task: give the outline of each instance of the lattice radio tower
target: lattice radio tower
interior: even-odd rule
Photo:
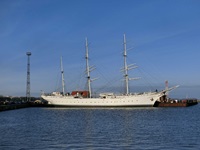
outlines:
[[[26,91],[26,95],[27,101],[30,101],[30,60],[31,52],[27,52],[26,55],[28,56],[27,67],[27,78]]]

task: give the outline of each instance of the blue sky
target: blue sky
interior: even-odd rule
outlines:
[[[87,37],[89,42],[90,58],[90,64],[95,65],[97,69],[91,73],[91,77],[100,77],[97,81],[93,82],[93,89],[98,91],[98,88],[111,90],[111,88],[117,89],[123,85],[120,69],[123,65],[122,51],[123,49],[123,34],[126,33],[128,52],[128,63],[136,63],[139,68],[131,71],[129,77],[141,77],[141,79],[136,81],[131,81],[131,91],[147,90],[148,91],[163,87],[165,80],[169,80],[169,86],[180,85],[178,89],[172,92],[172,97],[193,97],[200,98],[200,82],[199,78],[200,50],[200,0],[116,0],[56,0],[1,0],[0,3],[0,75],[0,95],[25,96],[26,86],[27,57],[26,52],[31,50],[31,96],[39,96],[40,91],[51,92],[59,87],[60,79],[59,68],[60,70],[60,57],[63,56],[63,61],[65,73],[66,89],[69,91],[76,89],[80,89],[85,87],[84,65],[85,65],[84,55],[85,51],[85,37]]]

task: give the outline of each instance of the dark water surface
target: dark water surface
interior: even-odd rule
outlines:
[[[29,108],[0,112],[0,150],[19,150],[36,149],[34,150],[45,149],[51,150],[58,149],[92,149],[102,150],[115,149],[140,149],[144,150],[146,149],[150,150],[161,149],[179,149],[183,150],[190,149],[200,149],[200,104],[195,106],[184,108],[123,108],[89,109],[51,108]]]

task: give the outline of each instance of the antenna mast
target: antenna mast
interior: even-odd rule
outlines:
[[[62,61],[62,55],[61,58],[61,70],[62,84],[62,90],[64,96],[65,94],[65,86],[64,75],[64,71]]]
[[[30,100],[30,60],[31,52],[27,52],[26,55],[28,56],[27,65],[27,83],[26,92],[26,96],[28,103]]]

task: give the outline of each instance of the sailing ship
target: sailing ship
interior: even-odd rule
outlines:
[[[92,97],[91,84],[91,82],[96,79],[91,79],[90,74],[90,73],[94,68],[89,66],[89,59],[88,46],[87,37],[86,40],[86,54],[85,58],[86,60],[87,86],[88,90],[86,91],[74,91],[70,94],[65,94],[65,90],[64,88],[65,84],[64,79],[64,72],[62,62],[62,56],[61,59],[61,63],[62,85],[62,93],[58,92],[54,92],[49,95],[50,94],[42,94],[41,97],[47,101],[48,101],[48,104],[57,106],[78,107],[131,107],[146,106],[150,107],[154,106],[155,103],[160,101],[161,99],[165,98],[168,92],[176,88],[177,88],[177,86],[170,88],[168,88],[159,92],[157,91],[153,92],[135,93],[133,94],[129,92],[129,80],[133,80],[138,78],[129,78],[128,71],[137,67],[137,66],[133,65],[129,65],[128,66],[127,61],[126,38],[124,33],[123,46],[124,44],[124,50],[123,54],[124,58],[124,65],[123,70],[124,74],[125,88],[126,90],[124,94],[118,94],[107,92],[109,93],[101,93],[100,92],[99,97]]]

